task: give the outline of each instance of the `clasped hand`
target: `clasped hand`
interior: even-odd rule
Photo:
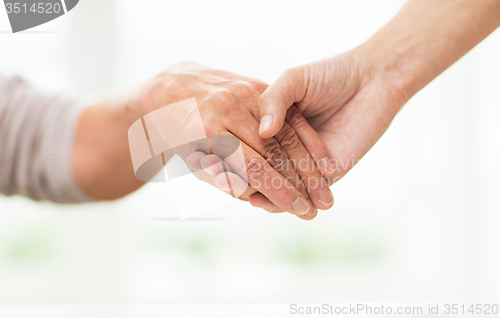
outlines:
[[[208,147],[193,143],[184,147],[176,148],[177,154],[183,159],[198,178],[211,184],[230,194],[231,188],[244,187],[239,198],[271,212],[289,212],[307,220],[314,218],[318,209],[329,209],[333,204],[333,196],[329,188],[329,181],[324,178],[332,176],[335,171],[325,144],[296,107],[290,107],[282,128],[271,138],[260,138],[259,133],[259,100],[261,95],[269,87],[264,82],[222,71],[214,70],[192,63],[183,63],[169,69],[149,82],[141,92],[141,106],[146,114],[164,106],[195,96],[206,136],[234,136],[241,140],[244,159],[244,164],[229,160],[223,161],[215,148],[211,154]],[[185,114],[170,114],[184,118],[182,124],[176,127],[168,137],[186,140],[198,139],[192,135],[197,133],[190,123],[192,117]],[[187,112],[181,109],[172,109],[173,112]]]

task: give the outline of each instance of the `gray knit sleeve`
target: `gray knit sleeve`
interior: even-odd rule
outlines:
[[[62,203],[76,203],[91,200],[79,187],[74,180],[71,169],[71,156],[75,132],[81,110],[75,102],[44,94],[37,91],[17,77],[9,78],[0,76],[0,193],[8,196],[13,195],[22,195],[35,200],[47,200]]]

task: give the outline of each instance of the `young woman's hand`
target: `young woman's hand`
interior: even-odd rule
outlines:
[[[271,138],[281,129],[282,125],[291,114],[289,108],[294,104],[324,142],[332,156],[328,158],[335,164],[336,172],[329,180],[329,185],[343,177],[375,143],[384,133],[395,116],[407,100],[404,91],[374,72],[370,60],[360,49],[314,63],[291,69],[283,73],[260,97],[260,113],[261,117],[260,134],[262,138]],[[323,155],[328,156],[327,152],[323,153],[314,146],[321,143],[305,143],[310,154],[320,154],[313,159],[319,164]],[[300,130],[296,132],[302,141],[307,141],[316,138],[313,134],[307,135],[308,130]]]

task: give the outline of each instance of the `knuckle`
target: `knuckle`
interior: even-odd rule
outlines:
[[[218,105],[225,106],[231,106],[235,104],[236,100],[232,94],[227,90],[223,89],[215,91],[211,94],[210,99],[212,102]]]
[[[199,107],[199,114],[203,123],[203,127],[199,127],[199,123],[197,119],[183,125],[195,126],[194,128],[203,128],[207,135],[214,135],[221,130],[221,126],[219,113],[212,109],[208,109],[204,107]],[[188,128],[193,130],[193,126]]]
[[[287,127],[282,129],[283,133],[279,135],[279,136],[278,140],[282,147],[288,152],[292,152],[300,149],[301,147],[301,142],[295,130],[295,129],[292,128],[288,126]]]
[[[297,107],[291,107],[288,112],[287,116],[287,120],[290,125],[296,130],[301,128],[308,124],[308,123]]]
[[[268,143],[264,148],[264,156],[271,166],[276,169],[277,168],[283,166],[283,165],[287,158],[285,151],[281,147],[276,140],[272,140],[272,142]]]
[[[261,156],[257,155],[252,155],[245,159],[245,163],[244,163],[247,173],[248,181],[250,182],[261,179],[266,173],[265,162],[265,161]]]
[[[261,95],[269,86],[268,84],[260,80],[256,79],[253,79],[249,81],[250,85],[256,89]]]
[[[243,81],[236,81],[232,83],[231,82],[231,86],[236,92],[243,93],[247,93],[251,91],[252,91],[252,89],[251,85],[247,82]]]
[[[257,103],[259,96],[258,92],[254,89],[250,83],[245,81],[236,81],[231,84],[231,89],[234,91],[235,95],[248,102],[253,105]]]

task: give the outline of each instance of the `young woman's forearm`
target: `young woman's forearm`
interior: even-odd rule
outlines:
[[[470,50],[497,28],[500,24],[500,0],[410,0],[390,22],[382,28],[365,43],[359,47],[369,59],[372,59],[374,75],[380,74],[400,89],[408,99],[421,89]]]

